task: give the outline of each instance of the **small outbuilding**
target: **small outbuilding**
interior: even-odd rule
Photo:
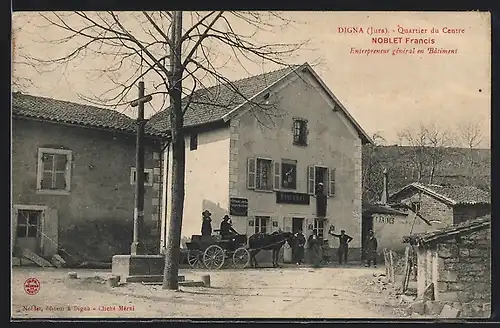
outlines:
[[[490,316],[491,294],[491,215],[482,217],[432,232],[404,237],[404,242],[411,244],[417,249],[417,289],[418,297],[427,302],[425,309],[437,311],[446,305],[459,309],[461,317],[486,317]]]

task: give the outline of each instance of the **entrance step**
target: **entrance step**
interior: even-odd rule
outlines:
[[[53,267],[53,264],[28,249],[24,249],[22,252],[22,256],[30,260],[38,265],[38,266],[43,267]]]
[[[179,286],[188,287],[203,287],[205,285],[204,282],[200,281],[196,281],[188,280],[187,281],[179,282]]]

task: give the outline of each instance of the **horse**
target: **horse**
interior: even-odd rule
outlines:
[[[278,256],[281,249],[286,242],[293,238],[293,234],[289,232],[276,231],[270,234],[262,233],[257,233],[249,237],[248,242],[249,249],[250,253],[250,266],[254,268],[258,268],[258,264],[255,257],[261,250],[272,250],[272,258],[273,268],[279,267],[278,260]]]

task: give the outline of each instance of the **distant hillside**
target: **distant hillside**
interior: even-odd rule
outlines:
[[[431,175],[433,160],[438,163],[434,165],[433,184],[473,185],[490,192],[491,180],[491,149],[479,149],[453,148],[436,148],[420,150],[414,147],[402,146],[363,146],[363,197],[365,201],[379,200],[383,186],[383,168],[388,169],[388,183],[389,191],[392,192],[408,184],[418,180],[419,165],[421,169],[421,182],[428,183]],[[428,151],[430,153],[422,153]]]

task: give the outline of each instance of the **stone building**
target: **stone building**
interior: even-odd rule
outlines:
[[[417,247],[417,293],[425,303],[424,311],[430,314],[439,314],[444,305],[449,305],[459,310],[462,317],[489,317],[491,300],[491,217],[489,215],[484,217],[471,220],[430,233],[413,235],[405,237],[405,242]]]
[[[57,253],[69,261],[94,260],[110,260],[115,253],[129,253],[132,240],[134,205],[135,165],[135,138],[136,124],[134,120],[116,111],[36,96],[14,93],[12,101],[12,238],[11,243],[13,255],[18,256],[25,249],[48,258]],[[148,128],[146,132],[145,161],[145,219],[146,237],[151,241],[153,247],[157,245],[161,174],[161,135]]]
[[[361,244],[361,146],[372,141],[310,66],[306,64],[283,69],[196,91],[191,98],[191,105],[183,118],[186,129],[186,167],[185,196],[182,237],[185,242],[193,235],[200,235],[202,211],[209,210],[212,214],[213,228],[218,229],[222,218],[226,213],[232,216],[233,225],[238,232],[250,236],[257,232],[271,232],[278,229],[289,231],[303,230],[307,238],[314,230],[333,247],[337,247],[338,239],[328,235],[330,227],[338,233],[342,228],[353,237],[351,256],[359,260]],[[167,207],[163,209],[161,242],[163,247],[168,236],[165,228],[170,216],[170,178],[167,173],[164,193],[167,200]],[[149,122],[155,129],[166,132],[170,129],[169,111],[165,110],[153,116]],[[323,208],[317,207],[317,192],[320,182],[324,187],[322,193],[327,198]],[[165,151],[165,163],[172,163],[168,145]],[[166,172],[170,172],[172,164],[167,164]]]
[[[413,183],[408,185],[391,195],[389,198],[389,203],[400,203],[409,206],[414,212],[418,210],[419,214],[426,219],[436,221],[445,226],[459,224],[465,221],[484,216],[491,213],[491,198],[489,193],[473,186],[455,186],[425,185],[418,183]]]

